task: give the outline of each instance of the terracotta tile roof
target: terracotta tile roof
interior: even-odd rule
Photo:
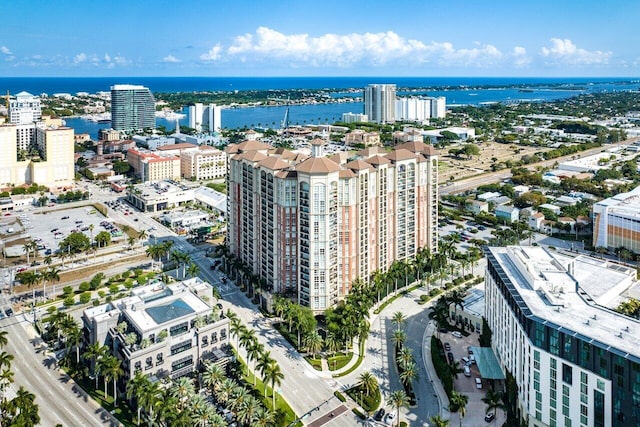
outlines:
[[[290,164],[286,162],[276,156],[270,156],[258,162],[258,166],[273,170],[277,170],[289,168]]]
[[[389,164],[390,162],[388,159],[380,155],[375,155],[364,160],[368,163],[375,165]]]
[[[339,171],[339,178],[345,179],[346,178],[352,178],[356,176],[356,175],[352,170],[348,169],[343,169]]]
[[[319,146],[323,146],[326,145],[326,142],[323,140],[319,138],[316,138],[311,141],[310,142],[311,145]]]
[[[374,170],[373,166],[370,164],[362,160],[357,159],[359,160],[354,160],[346,164],[345,167],[346,168],[353,170]]]
[[[333,161],[325,157],[311,157],[298,164],[295,168],[298,172],[313,174],[322,174],[334,172],[338,172],[340,170],[340,166]]]
[[[356,155],[364,157],[368,157],[379,154],[386,154],[387,152],[384,148],[375,146],[377,147],[368,147],[357,152]]]
[[[410,151],[414,153],[421,153],[430,156],[436,155],[437,151],[433,147],[432,145],[429,145],[422,142],[413,141],[411,142],[407,142],[399,145],[394,148],[399,149],[404,149]]]
[[[254,140],[250,140],[237,144],[237,146],[238,150],[243,151],[264,150],[268,150],[273,148],[271,145],[267,144]]]
[[[282,179],[289,178],[293,178],[297,177],[297,172],[293,170],[282,170],[275,172],[274,176],[275,176]]]
[[[399,161],[413,159],[417,159],[418,157],[416,154],[408,150],[404,149],[397,149],[384,156],[388,159],[392,161]]]
[[[247,160],[255,162],[257,162],[266,158],[267,158],[267,156],[257,151],[248,151],[250,152],[245,152],[238,155],[237,158],[239,160]]]
[[[338,164],[342,164],[347,162],[350,156],[350,154],[346,152],[342,151],[340,151],[328,157],[330,159]]]

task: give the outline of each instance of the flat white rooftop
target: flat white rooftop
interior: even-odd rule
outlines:
[[[534,315],[563,329],[565,334],[582,335],[581,339],[588,341],[596,340],[606,347],[612,347],[620,352],[640,357],[640,322],[617,313],[606,306],[619,300],[619,296],[636,282],[636,270],[607,261],[581,255],[575,256],[565,255],[539,247],[496,247],[489,249],[509,278],[523,302]]]

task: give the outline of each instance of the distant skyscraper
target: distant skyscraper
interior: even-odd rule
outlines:
[[[111,104],[112,128],[119,131],[132,131],[150,128],[155,129],[155,100],[152,94],[148,88],[137,85],[115,85],[111,87]]]
[[[41,120],[41,105],[40,98],[34,96],[27,92],[24,91],[17,94],[14,99],[10,99],[9,104],[9,123],[17,125],[30,124]]]
[[[371,84],[364,89],[364,114],[366,114],[371,122],[382,123],[391,123],[395,122],[395,118],[396,84]]]
[[[205,106],[201,103],[197,103],[194,105],[189,107],[189,127],[197,130],[198,132],[207,131],[211,132],[218,131],[222,128],[221,123],[221,107],[214,104],[210,104]]]

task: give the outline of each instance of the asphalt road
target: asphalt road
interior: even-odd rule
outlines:
[[[17,316],[0,320],[0,327],[9,332],[7,345],[4,350],[12,354],[16,357],[12,363],[15,381],[8,392],[8,397],[12,398],[21,385],[36,395],[36,402],[39,406],[40,425],[51,426],[58,424],[65,426],[120,426],[118,422],[112,419],[111,415],[97,404],[94,400],[86,396],[73,380],[55,368],[55,361],[50,352],[45,352],[41,346],[41,341],[29,323],[25,321],[23,316]]]

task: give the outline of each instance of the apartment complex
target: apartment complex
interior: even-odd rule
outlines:
[[[122,361],[125,382],[139,372],[159,378],[175,378],[195,372],[202,362],[226,363],[229,358],[226,349],[229,344],[229,319],[223,316],[219,309],[212,305],[213,299],[212,287],[198,277],[167,285],[160,281],[132,290],[131,296],[99,306],[85,309],[83,319],[87,344],[99,343],[108,347],[116,357]]]
[[[197,103],[192,106],[189,106],[189,127],[194,129],[198,132],[211,132],[218,131],[222,128],[221,117],[222,108],[214,104],[203,105],[202,103]]]
[[[255,141],[248,141],[227,146],[228,163],[227,242],[231,253],[237,257],[275,293],[295,294],[299,303],[319,313],[334,305],[348,294],[352,283],[357,277],[367,280],[375,270],[387,270],[394,260],[412,258],[420,247],[427,247],[434,253],[437,249],[437,155],[432,147],[418,142],[399,145],[391,152],[369,147],[350,157],[338,155],[327,157],[323,155],[323,141],[315,140],[311,142],[312,154],[308,156]]]
[[[570,256],[538,247],[487,248],[487,260],[485,317],[493,333],[492,346],[502,368],[511,372],[517,383],[520,409],[529,426],[572,426],[605,427],[640,426],[640,322],[609,309],[621,300],[621,294],[636,283],[636,271],[614,263],[581,255]]]
[[[345,134],[345,143],[347,146],[362,145],[365,147],[372,146],[381,146],[380,134],[377,132],[366,132],[360,129],[356,129],[352,131]]]
[[[352,123],[369,122],[367,114],[363,114],[348,112],[342,114],[341,121],[345,123]]]
[[[396,84],[369,84],[364,90],[364,114],[368,116],[369,121],[377,123],[394,123],[396,119],[395,113],[396,93]]]
[[[141,148],[130,148],[127,152],[127,160],[136,175],[144,182],[154,182],[166,180],[180,179],[180,157],[173,155],[164,155]]]
[[[227,158],[225,153],[217,148],[205,145],[201,145],[191,149],[184,150],[180,153],[181,167],[181,171],[183,178],[187,179],[202,180],[208,180],[225,177],[227,170]]]
[[[24,91],[19,93],[13,98],[9,99],[9,123],[16,125],[32,124],[41,120],[41,102],[39,97],[36,97],[27,92]]]
[[[15,125],[0,125],[0,185],[4,186],[29,184],[36,183],[50,187],[60,187],[72,183],[74,179],[74,133],[73,129],[61,126],[49,125],[43,122],[29,124]]]
[[[144,86],[138,85],[115,85],[111,87],[111,121],[113,130],[130,132],[136,130],[151,129],[155,129],[155,100],[150,90]]]
[[[603,247],[613,250],[623,247],[635,253],[640,253],[640,187],[638,187],[627,193],[622,193],[612,197],[598,202],[593,205],[593,222],[594,226],[593,243],[594,247]]]
[[[419,97],[409,97],[407,98],[397,98],[395,105],[395,114],[396,120],[421,122],[429,120],[431,118],[444,118],[446,114],[446,97]]]

